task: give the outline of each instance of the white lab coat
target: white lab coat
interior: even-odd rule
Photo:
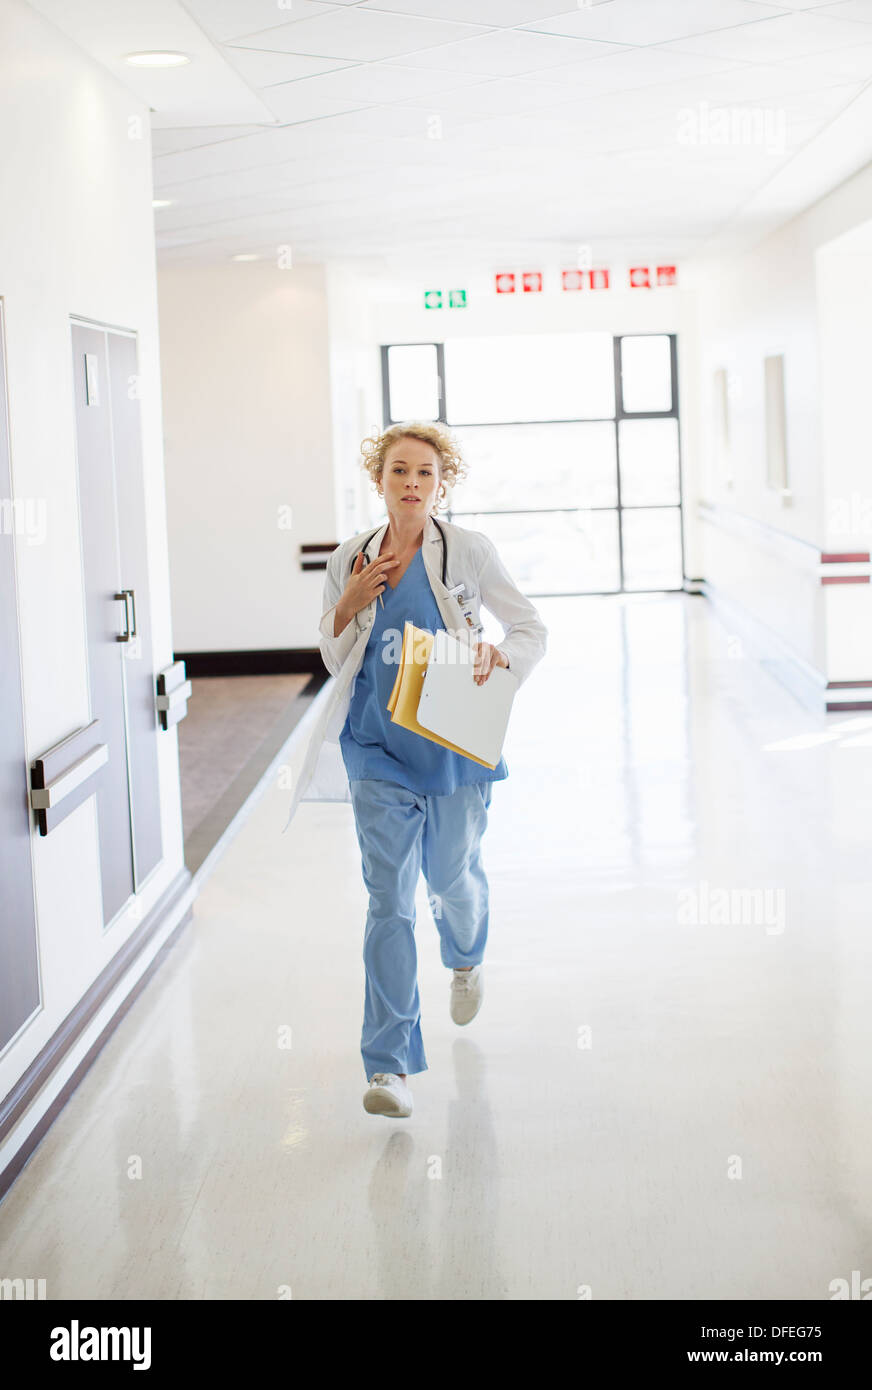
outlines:
[[[499,557],[494,544],[487,535],[438,519],[447,537],[447,587],[441,583],[442,547],[439,529],[428,514],[422,541],[422,555],[430,585],[447,630],[471,638],[456,599],[446,589],[463,582],[472,600],[474,622],[479,624],[481,603],[500,621],[506,634],[497,645],[509,660],[509,668],[522,684],[545,654],[547,630],[532,602],[518,590]],[[324,592],[324,613],[319,626],[319,646],[325,665],[334,679],[313,723],[300,770],[293,778],[292,798],[285,832],[300,801],[352,801],[339,741],[353,693],[353,681],[362,664],[378,598],[356,614],[337,638],[333,636],[335,607],[347,583],[351,565],[366,533],[361,533],[341,543],[328,559]],[[388,525],[387,519],[365,548],[371,562],[376,559]]]

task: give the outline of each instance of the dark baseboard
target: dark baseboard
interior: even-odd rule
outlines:
[[[107,965],[67,1016],[0,1105],[0,1142],[12,1131],[128,969],[158,931],[174,905],[188,889],[193,877],[186,866],[177,875],[150,912]],[[182,919],[129,992],[22,1145],[0,1174],[0,1201],[15,1180],[119,1023],[156,971],[193,915],[191,905]]]
[[[269,649],[237,651],[174,652],[174,661],[184,661],[186,678],[217,676],[296,674],[307,674],[316,675],[326,671],[318,648],[301,648],[297,649]]]

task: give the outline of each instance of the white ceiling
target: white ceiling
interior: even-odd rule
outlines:
[[[241,251],[274,257],[277,245],[290,245],[295,263],[340,258],[380,267],[466,262],[514,265],[549,255],[574,264],[578,245],[590,245],[595,263],[636,256],[681,263],[747,242],[821,196],[872,158],[872,0],[602,0],[570,6],[567,0],[148,0],[31,0],[40,10],[153,108],[155,196],[173,201],[156,215],[159,260],[222,260]],[[155,72],[130,69],[122,54],[153,47],[180,49],[193,58],[184,68]]]

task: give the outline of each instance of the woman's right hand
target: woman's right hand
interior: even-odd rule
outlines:
[[[364,565],[362,551],[357,555],[347,584],[336,606],[338,611],[349,620],[359,611],[369,605],[378,595],[382,593],[386,583],[385,573],[386,569],[400,564],[393,551],[387,551],[373,562]]]

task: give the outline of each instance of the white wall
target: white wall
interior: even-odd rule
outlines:
[[[314,647],[323,575],[299,570],[299,544],[337,541],[332,452],[326,294],[322,267],[279,268],[274,262],[256,261],[203,266],[178,264],[158,272],[173,626],[176,652]]]
[[[5,307],[13,498],[47,508],[45,543],[32,545],[20,534],[15,543],[27,761],[91,720],[78,511],[70,325],[72,313],[138,332],[139,339],[145,484],[155,667],[172,661],[161,434],[150,144],[147,110],[63,35],[19,0],[0,0],[0,128],[5,132],[0,159],[0,291]],[[103,933],[96,802],[90,797],[45,838],[33,835],[33,851],[43,1009],[0,1059],[0,1097],[7,1092],[183,865],[176,734],[173,729],[158,739],[164,860],[124,918]]]
[[[872,225],[860,229],[868,250],[853,249],[837,239],[816,252],[821,379],[822,439],[824,470],[823,547],[830,554],[872,553],[872,481],[870,477],[869,420],[869,334],[872,317]],[[869,582],[834,586],[827,591],[827,675],[831,680],[872,679],[872,602]]]
[[[822,338],[821,306],[835,289],[835,281],[818,284],[818,249],[868,217],[872,199],[872,166],[868,166],[745,254],[728,262],[700,267],[691,278],[700,298],[700,423],[699,450],[702,497],[711,509],[699,524],[702,572],[716,594],[762,623],[823,680],[848,678],[843,666],[835,677],[828,652],[828,632],[839,609],[867,600],[870,585],[821,586],[820,551],[827,549],[827,472],[835,466],[837,451],[824,445],[832,420],[822,386],[822,362],[833,343]],[[783,498],[766,484],[763,357],[784,351],[790,497]],[[731,374],[731,427],[732,486],[718,473],[713,426],[712,373],[722,366]],[[859,301],[852,305],[843,296],[841,317],[867,318]],[[857,679],[872,676],[872,669],[853,670]]]
[[[343,540],[363,529],[384,510],[360,462],[360,445],[364,438],[379,434],[383,424],[379,335],[370,280],[344,263],[329,263],[326,268],[333,438],[333,457],[337,539]]]

